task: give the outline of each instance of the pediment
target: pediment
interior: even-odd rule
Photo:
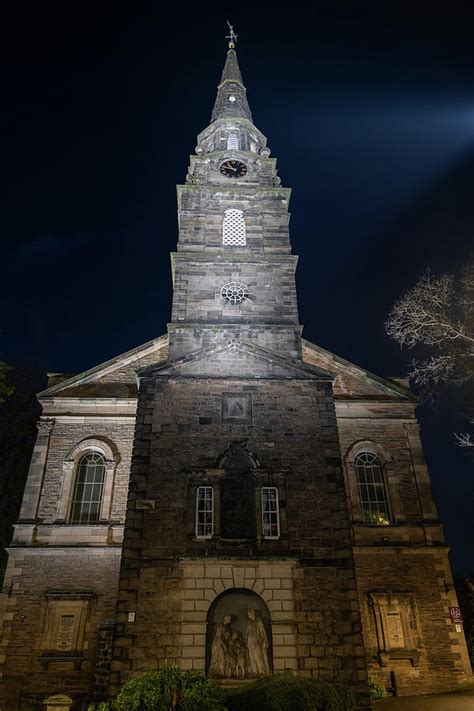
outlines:
[[[63,376],[56,374],[49,377],[50,386],[37,395],[40,401],[53,397],[110,398],[130,398],[137,397],[138,391],[138,385],[137,372],[145,367],[166,361],[168,353],[168,334],[162,336],[98,365],[93,368],[72,376]]]
[[[294,359],[288,358],[277,353],[238,339],[229,339],[220,344],[198,350],[179,359],[156,366],[152,366],[139,373],[145,375],[188,377],[225,378],[255,378],[278,379],[285,378],[326,381],[332,382],[334,376],[323,368]]]

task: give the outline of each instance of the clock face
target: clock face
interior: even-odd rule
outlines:
[[[237,178],[244,177],[247,173],[247,166],[243,163],[237,160],[226,160],[220,167],[220,173],[227,177],[232,177]]]

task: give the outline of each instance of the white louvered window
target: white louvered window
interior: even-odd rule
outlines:
[[[262,525],[264,538],[279,538],[280,533],[279,516],[278,492],[276,487],[262,487],[261,492],[262,514]]]
[[[235,150],[239,150],[239,134],[236,132],[231,132],[228,134],[227,143],[227,149]]]
[[[223,245],[240,246],[246,246],[246,235],[245,220],[242,211],[233,208],[225,211],[223,223]]]
[[[213,492],[213,488],[208,486],[201,486],[197,488],[196,499],[196,538],[211,538],[213,534],[213,511],[214,507]]]

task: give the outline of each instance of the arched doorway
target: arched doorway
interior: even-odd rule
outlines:
[[[208,611],[206,637],[206,671],[209,676],[215,678],[238,679],[253,678],[272,674],[272,643],[271,620],[267,606],[261,597],[250,590],[233,588],[224,592],[215,599]]]

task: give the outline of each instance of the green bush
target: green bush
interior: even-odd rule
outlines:
[[[369,675],[368,679],[369,691],[369,695],[371,700],[384,699],[387,695],[386,689],[384,684],[378,681]]]
[[[199,672],[187,671],[182,671],[176,666],[168,666],[159,671],[151,671],[133,679],[123,686],[113,705],[117,711],[226,711],[222,701],[223,694],[219,686]]]
[[[225,703],[229,711],[352,711],[355,707],[355,698],[350,690],[342,686],[329,684],[325,682],[313,679],[299,679],[290,674],[283,674],[264,678],[235,690],[229,691],[225,699]]]

